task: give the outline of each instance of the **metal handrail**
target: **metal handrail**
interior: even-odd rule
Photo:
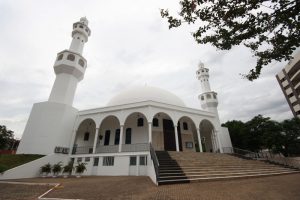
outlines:
[[[158,183],[159,179],[159,162],[157,156],[153,147],[151,143],[150,144],[150,152],[151,158],[153,162],[155,170],[156,176],[156,180]]]
[[[294,168],[300,169],[300,160],[297,160],[279,155],[273,153],[268,151],[269,152],[261,152],[257,153],[246,150],[241,149],[232,147],[223,147],[223,152],[225,153],[234,154],[247,158],[258,160],[263,160],[276,164],[278,164]]]

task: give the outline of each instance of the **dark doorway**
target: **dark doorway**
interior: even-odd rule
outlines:
[[[180,123],[178,122],[177,126],[178,138],[179,146],[179,150],[182,151],[182,141],[181,132]]]
[[[110,137],[110,130],[107,130],[105,133],[104,145],[107,146],[105,145],[109,145]]]
[[[176,151],[176,147],[175,136],[174,126],[172,120],[164,119],[163,120],[163,124],[164,140],[164,149],[167,151]]]

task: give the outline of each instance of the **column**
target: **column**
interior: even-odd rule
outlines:
[[[96,150],[97,143],[98,139],[99,132],[99,128],[96,128],[96,131],[93,145],[93,154],[95,154]]]
[[[123,134],[124,130],[123,132],[124,126],[125,125],[120,125],[120,136],[119,147],[118,151],[121,152],[122,150],[122,144],[123,138]]]
[[[200,152],[203,152],[201,138],[200,131],[201,130],[197,128],[196,131],[197,129],[197,135],[199,144],[199,148]]]
[[[220,132],[216,130],[215,133],[215,134],[217,141],[219,147],[220,153],[223,153],[223,151],[221,143],[218,132]]]
[[[179,148],[178,135],[177,126],[174,126],[175,132],[175,137],[176,147],[176,151],[179,152]]]
[[[149,143],[152,143],[152,122],[148,122],[148,126],[149,136]]]
[[[211,136],[211,140],[212,148],[212,152],[215,152],[216,149],[214,137],[214,133],[212,131]],[[210,149],[209,150],[210,152]]]

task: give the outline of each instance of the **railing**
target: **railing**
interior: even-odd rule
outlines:
[[[118,151],[118,145],[106,145],[104,146],[97,146],[96,149],[96,151],[94,152],[99,153],[117,153]]]
[[[155,170],[156,176],[157,183],[159,180],[159,162],[154,149],[151,143],[150,144],[150,152],[151,158],[153,162]]]
[[[149,151],[149,143],[140,143],[136,144],[123,144],[122,147],[122,152],[134,152],[145,151]]]
[[[135,144],[123,144],[121,150],[121,152],[134,152],[149,151],[150,149],[149,143],[139,143]],[[98,145],[95,150],[95,153],[115,153],[119,152],[119,145]],[[72,154],[92,154],[93,152],[93,146],[85,146],[81,147],[73,147]]]
[[[82,147],[73,147],[72,152],[72,154],[92,154],[93,152],[93,146],[84,146]]]
[[[223,147],[223,153],[234,154],[241,156],[245,158],[252,159],[257,159],[258,157],[257,153],[242,149],[230,147]]]
[[[294,168],[300,169],[300,160],[292,159],[294,158],[285,157],[280,154],[274,154],[271,152],[261,152],[257,153],[246,150],[230,147],[224,147],[223,150],[224,153],[235,154],[242,157],[250,159],[263,160],[276,164],[278,164]]]

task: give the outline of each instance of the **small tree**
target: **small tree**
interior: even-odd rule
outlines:
[[[41,173],[45,176],[47,176],[51,171],[51,164],[49,163],[46,164],[41,167]]]
[[[73,166],[73,162],[71,161],[69,161],[68,164],[63,167],[63,173],[68,174],[70,176],[74,168]]]
[[[57,162],[59,163],[54,164],[52,167],[53,176],[56,177],[62,170],[62,162]]]
[[[76,173],[80,174],[77,176],[80,177],[80,176],[86,169],[86,165],[85,167],[86,163],[79,163],[79,161],[76,167],[75,166],[76,172]]]

